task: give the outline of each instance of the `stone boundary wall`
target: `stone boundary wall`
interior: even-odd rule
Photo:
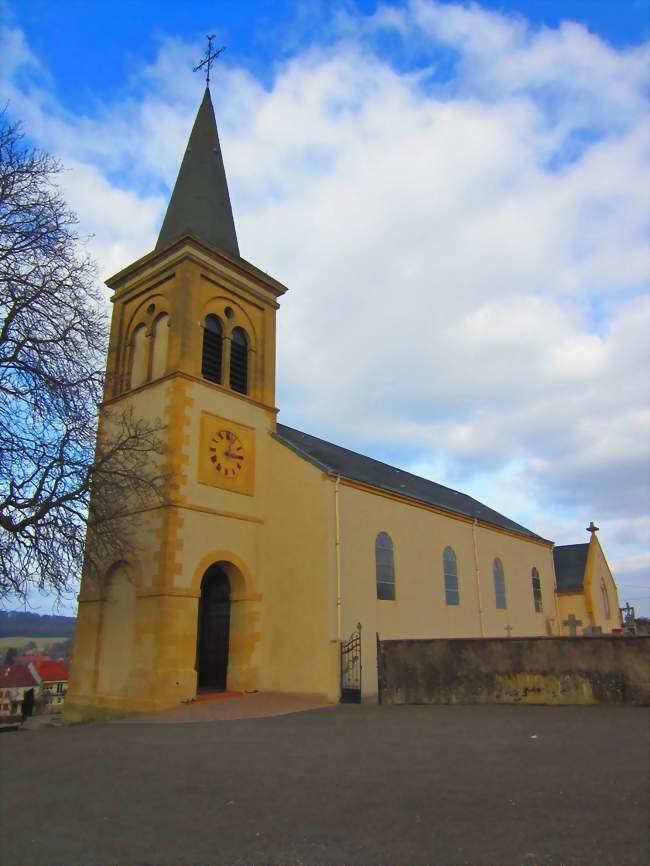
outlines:
[[[643,636],[550,637],[445,639],[378,640],[378,681],[380,703],[397,704],[501,703],[506,704],[605,704],[650,705],[650,635]]]

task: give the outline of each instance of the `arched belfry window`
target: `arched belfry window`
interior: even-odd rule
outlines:
[[[493,566],[493,572],[496,609],[506,609],[506,598],[505,577],[502,561],[497,557],[494,561]]]
[[[221,322],[217,316],[211,314],[206,317],[204,324],[202,359],[202,376],[210,381],[221,384],[222,372],[222,360],[223,330]]]
[[[535,611],[540,613],[543,612],[543,605],[540,575],[536,567],[532,567],[531,577]]]
[[[146,329],[144,324],[140,324],[135,330],[133,334],[130,383],[130,388],[133,389],[143,384],[146,380],[147,365],[146,338]]]
[[[155,321],[152,333],[153,338],[152,365],[151,378],[156,379],[165,375],[166,370],[169,327],[169,317],[166,313],[162,313]]]
[[[230,380],[230,387],[235,391],[246,394],[248,390],[248,339],[245,331],[239,327],[233,328],[231,343]]]
[[[395,581],[393,544],[391,538],[387,533],[382,531],[377,535],[375,544],[376,566],[377,599],[384,600],[395,600]]]
[[[459,605],[460,601],[459,592],[457,564],[456,554],[451,547],[446,547],[443,554],[443,560],[445,587],[445,596],[447,605]]]

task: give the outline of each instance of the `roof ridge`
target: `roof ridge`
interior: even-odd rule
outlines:
[[[387,463],[378,459],[362,453],[337,444],[297,429],[279,424],[276,426],[281,426],[300,434],[311,438],[330,446],[370,461],[416,479],[425,481],[456,494],[460,496],[464,496],[473,499],[469,495],[448,486],[408,471],[392,464]]]
[[[571,548],[589,547],[590,542],[579,542],[575,543],[560,545],[554,545],[554,550],[559,550]]]

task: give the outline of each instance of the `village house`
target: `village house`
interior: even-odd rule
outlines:
[[[63,662],[36,655],[32,657],[28,656],[17,656],[12,664],[0,670],[0,716],[5,717],[19,716],[25,693],[32,688],[34,695],[34,706],[37,711],[49,713],[61,712],[68,687],[69,667]]]

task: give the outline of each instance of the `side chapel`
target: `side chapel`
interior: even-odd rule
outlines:
[[[106,564],[104,580],[82,579],[67,716],[80,719],[133,711],[155,711],[194,698],[199,690],[258,690],[311,693],[340,700],[340,644],[362,623],[363,695],[377,694],[375,633],[383,638],[554,635],[570,633],[562,623],[570,617],[608,632],[621,626],[616,586],[594,533],[589,544],[554,549],[552,543],[466,495],[279,423],[275,398],[276,314],[286,287],[240,256],[212,102],[206,87],[155,249],[108,280],[113,304],[104,407],[131,407],[137,416],[164,420],[165,469],[175,480],[173,500],[133,515],[138,551]]]

